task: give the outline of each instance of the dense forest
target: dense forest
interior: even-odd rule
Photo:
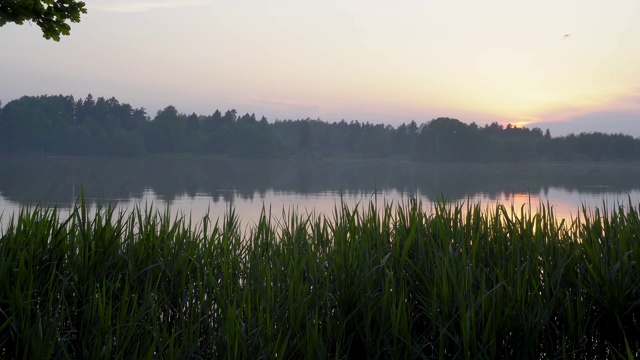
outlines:
[[[25,96],[0,107],[0,154],[35,153],[54,155],[93,156],[132,156],[148,154],[206,154],[237,157],[301,158],[350,157],[400,158],[439,162],[579,161],[640,161],[640,139],[621,134],[583,133],[553,138],[548,130],[523,128],[495,123],[488,125],[467,124],[452,118],[440,118],[418,125],[415,121],[395,127],[390,125],[365,123],[354,121],[327,122],[313,119],[289,120],[269,122],[264,116],[259,119],[253,114],[239,115],[236,110],[216,111],[212,115],[182,114],[173,106],[166,107],[151,118],[144,108],[135,108],[114,98],[95,98],[90,94],[84,99],[75,100],[73,96]]]

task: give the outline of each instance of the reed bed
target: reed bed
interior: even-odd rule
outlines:
[[[81,200],[69,216],[61,219],[56,208],[26,208],[10,221],[0,240],[0,357],[22,359],[75,358],[198,359],[202,358],[279,359],[407,358],[473,359],[640,358],[640,218],[637,207],[630,204],[609,209],[583,209],[580,216],[567,223],[557,221],[551,206],[542,203],[538,209],[439,202],[427,211],[417,201],[376,207],[373,203],[352,207],[337,205],[332,216],[285,212],[275,217],[265,210],[258,224],[244,231],[233,208],[216,223],[205,218],[195,227],[188,218],[171,218],[170,212],[141,207],[125,214],[105,206],[91,216]]]

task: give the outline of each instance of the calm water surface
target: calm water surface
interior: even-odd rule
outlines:
[[[299,213],[312,212],[329,215],[342,200],[350,205],[407,201],[412,198],[420,199],[426,206],[444,198],[455,202],[466,201],[491,206],[497,203],[519,206],[530,203],[535,210],[541,201],[553,205],[558,217],[569,219],[576,215],[583,204],[591,208],[621,204],[640,204],[640,165],[633,164],[431,164],[395,161],[282,160],[241,160],[178,158],[115,159],[111,158],[54,158],[0,157],[0,210],[3,224],[23,206],[36,204],[57,205],[68,212],[82,190],[92,209],[98,204],[113,203],[126,211],[136,205],[152,204],[162,210],[168,205],[173,215],[186,215],[197,221],[207,214],[214,219],[223,216],[232,205],[246,226],[255,222],[264,208],[279,218],[283,211],[297,209]]]

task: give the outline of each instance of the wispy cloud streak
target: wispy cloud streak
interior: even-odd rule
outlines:
[[[115,12],[144,12],[159,9],[173,9],[180,8],[201,6],[209,4],[212,1],[202,0],[190,0],[192,1],[185,0],[173,1],[88,1],[87,7],[89,10],[93,9],[97,10]]]

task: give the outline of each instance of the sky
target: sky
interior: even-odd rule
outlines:
[[[60,42],[45,40],[36,24],[8,24],[0,29],[0,100],[4,104],[23,95],[62,95],[116,97],[119,101],[146,108],[150,115],[171,104],[181,112],[208,115],[219,109],[266,116],[270,120],[317,118],[329,122],[344,120],[397,125],[413,121],[421,123],[443,116],[481,125],[496,122],[551,130],[552,135],[597,131],[640,135],[640,0],[517,0],[344,0],[336,1],[276,0],[85,0],[88,11]]]

